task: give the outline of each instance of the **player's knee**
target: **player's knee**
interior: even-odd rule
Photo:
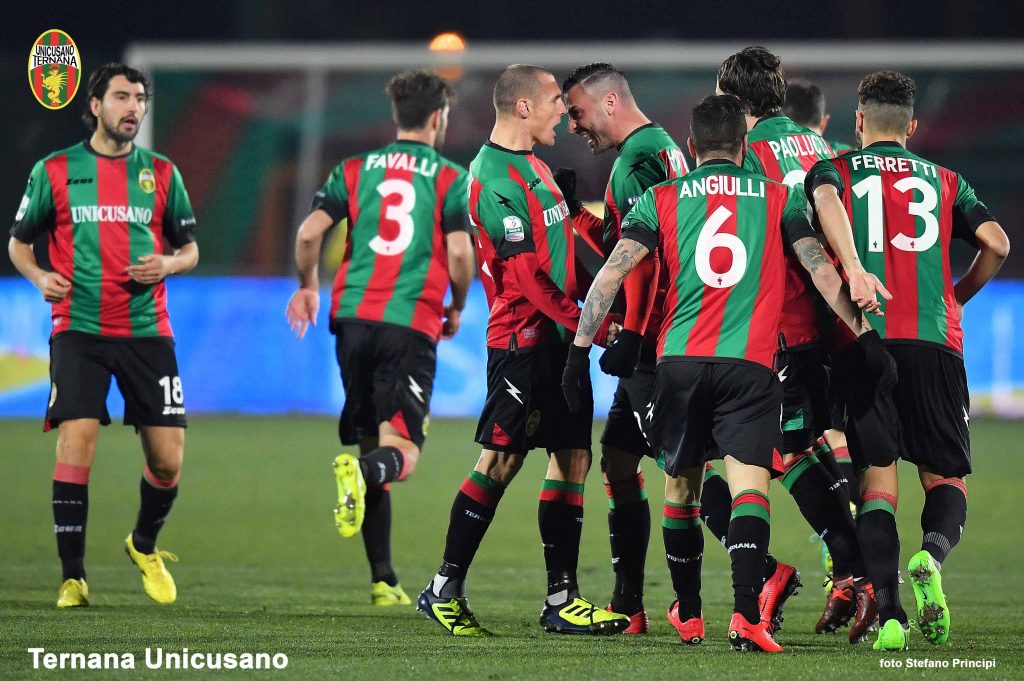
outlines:
[[[616,482],[634,477],[639,471],[640,458],[612,447],[604,446],[602,450],[602,455],[600,463],[602,472],[606,482]]]
[[[56,450],[57,462],[79,466],[91,466],[94,458],[98,436],[98,423],[85,423],[77,421],[68,421],[60,424]]]
[[[512,480],[522,467],[525,457],[516,454],[484,450],[475,469],[501,484],[507,486]]]
[[[175,462],[155,462],[147,465],[146,469],[149,475],[146,477],[151,477],[162,483],[172,484],[177,482],[180,475],[181,467],[181,460]]]

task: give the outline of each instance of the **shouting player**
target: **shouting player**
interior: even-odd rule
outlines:
[[[533,447],[545,447],[550,458],[540,494],[538,518],[549,587],[539,621],[546,631],[568,634],[614,634],[630,625],[628,616],[605,611],[580,596],[576,575],[582,526],[584,482],[591,462],[592,395],[588,393],[585,407],[574,417],[559,388],[560,376],[579,317],[574,267],[573,229],[569,209],[548,167],[532,153],[536,144],[553,145],[556,127],[566,110],[554,75],[534,65],[511,65],[499,75],[492,97],[497,119],[489,139],[472,162],[469,196],[470,217],[475,226],[479,268],[489,302],[487,396],[475,439],[484,447],[476,466],[454,499],[441,567],[419,597],[417,607],[453,635],[478,636],[487,635],[470,610],[464,593],[467,572],[504,492]]]
[[[995,275],[1009,251],[1008,238],[969,184],[958,174],[909,152],[906,144],[918,127],[914,114],[916,86],[912,79],[891,70],[867,75],[859,84],[856,123],[862,149],[813,166],[805,186],[824,232],[843,263],[860,261],[893,292],[885,319],[871,317],[895,363],[898,382],[891,378],[880,387],[865,379],[854,356],[839,373],[848,394],[848,433],[855,464],[861,472],[861,503],[857,529],[883,622],[874,648],[882,650],[906,650],[909,626],[898,593],[899,539],[894,515],[897,502],[897,458],[915,463],[926,496],[921,518],[923,537],[920,551],[911,558],[908,568],[917,604],[917,623],[925,637],[936,645],[949,640],[950,618],[939,569],[961,537],[967,514],[965,478],[971,471],[968,419],[969,397],[964,366],[961,320],[963,306]],[[981,249],[966,273],[953,285],[949,263],[950,239],[961,238]],[[846,243],[852,226],[853,244]]]
[[[734,648],[781,652],[761,616],[758,600],[770,531],[767,492],[771,472],[781,466],[776,449],[782,389],[772,370],[785,278],[784,241],[792,247],[824,296],[858,336],[864,333],[859,314],[807,222],[804,194],[740,167],[745,147],[746,124],[740,102],[732,96],[709,96],[692,110],[689,149],[699,164],[693,172],[649,189],[622,221],[622,236],[587,295],[582,318],[564,373],[563,386],[570,403],[588,369],[591,340],[626,275],[651,252],[659,251],[671,285],[659,342],[652,411],[647,420],[652,445],[668,475],[677,477],[684,500],[679,518],[690,521],[686,537],[679,537],[679,548],[693,557],[694,570],[679,597],[699,599],[700,553],[687,545],[703,543],[697,519],[705,463],[712,456],[724,456],[733,501],[727,548],[732,562],[734,609],[728,635]]]
[[[649,621],[643,605],[644,570],[650,531],[650,512],[640,466],[641,457],[652,455],[641,425],[653,391],[657,335],[660,330],[667,280],[660,280],[656,257],[645,260],[624,282],[626,302],[624,325],[613,345],[601,356],[602,369],[621,376],[601,439],[602,447],[601,466],[610,507],[608,518],[615,583],[609,610],[629,614],[632,622],[624,634],[646,633]],[[687,167],[681,150],[662,127],[654,124],[639,110],[624,74],[609,63],[593,63],[577,68],[564,82],[562,87],[568,110],[568,131],[584,138],[595,155],[614,148],[620,153],[613,165],[605,194],[605,213],[603,222],[584,208],[567,187],[565,193],[578,233],[605,258],[619,239],[621,218],[650,186],[685,174]],[[666,497],[666,514],[679,507],[678,499]],[[678,521],[665,517],[665,539]],[[680,564],[677,556],[669,557],[670,567]]]
[[[780,320],[778,374],[784,393],[782,426],[785,472],[780,481],[793,497],[806,520],[827,545],[833,561],[833,584],[823,613],[816,626],[816,632],[833,631],[852,619],[849,641],[859,642],[876,617],[871,589],[860,554],[854,522],[850,516],[848,499],[830,470],[819,462],[813,448],[831,420],[825,350],[822,346],[816,300],[809,289],[807,274],[793,253],[787,253],[785,301]],[[833,156],[830,149],[821,137],[781,114],[786,88],[780,59],[763,47],[749,47],[727,58],[718,71],[717,91],[735,95],[744,103],[749,131],[744,167],[790,187],[801,187],[806,173],[818,160]],[[862,273],[858,280],[875,286],[875,281]]]
[[[11,233],[9,255],[20,273],[39,288],[45,300],[52,304],[51,387],[44,429],[58,428],[52,499],[55,531],[64,580],[56,603],[59,608],[89,605],[89,595],[84,564],[88,503],[88,484],[101,426],[111,423],[105,404],[113,375],[125,400],[124,424],[136,427],[146,461],[140,483],[141,501],[135,527],[125,540],[126,552],[142,573],[145,592],[155,601],[166,604],[176,601],[176,586],[163,561],[178,557],[156,548],[156,540],[176,498],[184,451],[185,405],[166,304],[165,277],[194,269],[199,256],[193,234],[197,224],[179,172],[167,158],[132,143],[146,114],[151,85],[145,73],[120,63],[106,64],[90,76],[84,121],[92,133],[88,140],[47,156],[34,166]],[[46,234],[51,272],[37,266],[31,242]]]
[[[441,155],[454,90],[442,77],[422,71],[411,71],[394,76],[386,87],[398,136],[390,145],[351,157],[337,166],[314,198],[311,211],[298,230],[295,256],[301,284],[288,304],[287,318],[301,340],[309,323],[315,323],[319,302],[318,263],[323,235],[343,219],[348,219],[345,253],[334,282],[330,318],[346,400],[338,426],[342,445],[359,444],[360,458],[341,453],[334,461],[340,499],[335,518],[342,537],[350,537],[362,528],[364,546],[371,570],[371,603],[382,606],[411,604],[392,567],[390,482],[408,479],[416,465],[424,442],[436,362],[437,339],[452,337],[458,330],[473,270],[472,246],[465,206],[466,171]],[[450,283],[451,303],[443,302]]]

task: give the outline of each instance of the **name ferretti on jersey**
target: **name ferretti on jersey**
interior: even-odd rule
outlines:
[[[132,222],[146,224],[152,222],[153,209],[121,205],[94,205],[90,206],[71,206],[72,221],[76,224],[102,222]]]
[[[417,173],[426,177],[432,177],[436,174],[439,163],[428,159],[421,159],[413,155],[403,152],[390,152],[385,154],[368,154],[365,163],[365,169],[388,169],[403,170]]]
[[[851,156],[850,162],[853,170],[872,169],[883,171],[904,173],[909,172],[919,173],[927,177],[938,178],[937,166],[917,159],[903,157],[881,156],[870,154]]]
[[[566,203],[564,200],[555,206],[555,207],[544,210],[544,216],[545,226],[547,227],[564,220],[569,217],[570,213]]]
[[[759,197],[765,197],[765,182],[754,178],[745,178],[728,175],[712,175],[695,179],[688,179],[680,184],[679,198],[712,195]]]
[[[791,135],[777,140],[768,140],[767,143],[777,160],[781,158],[795,158],[803,156],[818,157],[828,157],[832,155],[825,142],[820,137],[809,135]]]

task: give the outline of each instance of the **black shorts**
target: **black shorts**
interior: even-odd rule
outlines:
[[[778,376],[783,388],[783,413],[782,420],[783,442],[783,453],[799,453],[810,447],[831,423],[831,411],[827,357],[824,350],[816,346],[794,348],[780,351],[777,358]]]
[[[841,421],[835,426],[845,431],[852,462],[858,472],[870,466],[884,467],[890,465],[899,457],[901,449],[901,428],[893,393],[879,391],[865,361],[863,348],[856,342],[833,353],[832,359],[832,383],[844,407]]]
[[[487,397],[478,425],[475,441],[490,450],[525,454],[532,448],[541,447],[550,452],[571,449],[591,449],[592,408],[576,415],[570,413],[561,388],[561,379],[568,353],[568,344],[555,344],[507,350],[488,348],[487,379]]]
[[[357,444],[361,439],[378,437],[380,424],[388,422],[403,436],[422,448],[428,426],[430,401],[436,368],[436,344],[425,335],[407,328],[389,324],[345,320],[331,324],[336,337],[336,354],[345,395],[345,402],[339,421],[339,435],[341,443],[347,445]]]
[[[902,430],[902,458],[945,477],[962,477],[972,472],[970,450],[969,417],[970,404],[966,375],[963,358],[934,346],[921,344],[886,343],[887,349],[897,362],[898,382],[893,394]]]
[[[662,359],[657,367],[653,401],[653,416],[649,428],[652,448],[661,467],[671,476],[679,475],[683,470],[702,465],[710,459],[729,454],[742,463],[759,466],[777,473],[782,467],[778,449],[781,438],[780,424],[783,390],[774,373],[767,368],[745,362]]]
[[[50,370],[51,386],[44,431],[56,427],[64,420],[81,419],[98,419],[103,426],[112,422],[105,404],[113,375],[125,402],[124,425],[186,427],[186,422],[183,392],[172,337],[155,337],[115,338],[74,331],[64,331],[50,339]]]
[[[601,443],[638,456],[653,456],[647,437],[648,412],[651,410],[657,362],[655,353],[645,348],[635,373],[631,377],[620,379],[617,386],[601,438]]]

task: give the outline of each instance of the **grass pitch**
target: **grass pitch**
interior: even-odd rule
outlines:
[[[134,432],[122,427],[105,428],[91,479],[87,563],[93,606],[62,612],[54,607],[60,576],[49,505],[54,435],[41,435],[38,422],[0,421],[0,523],[0,678],[34,678],[63,672],[32,669],[31,646],[54,652],[133,652],[137,671],[76,671],[75,678],[115,678],[122,674],[210,676],[208,671],[151,672],[145,669],[145,648],[163,647],[164,651],[285,653],[290,661],[283,671],[218,673],[234,677],[397,679],[657,679],[661,678],[806,679],[884,677],[914,678],[940,675],[975,679],[1023,678],[1024,576],[1021,566],[1019,496],[1024,474],[1024,423],[973,422],[975,473],[969,479],[969,517],[964,538],[945,566],[943,576],[953,616],[951,644],[937,649],[913,631],[909,653],[882,656],[867,645],[849,646],[844,636],[815,636],[812,629],[824,603],[817,546],[807,541],[810,531],[782,486],[772,486],[772,552],[799,567],[805,586],[786,608],[785,627],[778,637],[787,652],[774,656],[733,653],[724,639],[732,602],[728,564],[724,551],[708,534],[704,566],[704,613],[709,637],[702,647],[683,646],[663,615],[672,597],[660,536],[661,475],[651,461],[644,463],[653,517],[646,603],[653,627],[647,636],[585,639],[544,634],[537,624],[545,587],[535,501],[544,469],[544,455],[535,452],[506,494],[470,574],[469,597],[481,622],[499,636],[481,640],[452,639],[412,608],[374,608],[369,605],[369,577],[360,537],[342,540],[333,526],[334,484],[330,464],[337,450],[334,422],[328,418],[191,418],[181,494],[159,544],[182,558],[171,566],[179,588],[179,602],[164,608],[143,594],[140,577],[123,552],[122,541],[134,523],[142,459]],[[469,421],[436,421],[414,478],[394,487],[394,566],[413,599],[439,564],[451,500],[478,455]],[[583,595],[603,604],[612,586],[603,489],[596,469],[589,478],[580,573]],[[911,467],[903,466],[899,519],[904,563],[919,547],[922,492]],[[995,669],[957,669],[955,659],[995,660]],[[902,589],[904,605],[913,608],[910,584]],[[916,660],[932,660],[932,668],[907,668]],[[882,657],[903,667],[881,668]]]

